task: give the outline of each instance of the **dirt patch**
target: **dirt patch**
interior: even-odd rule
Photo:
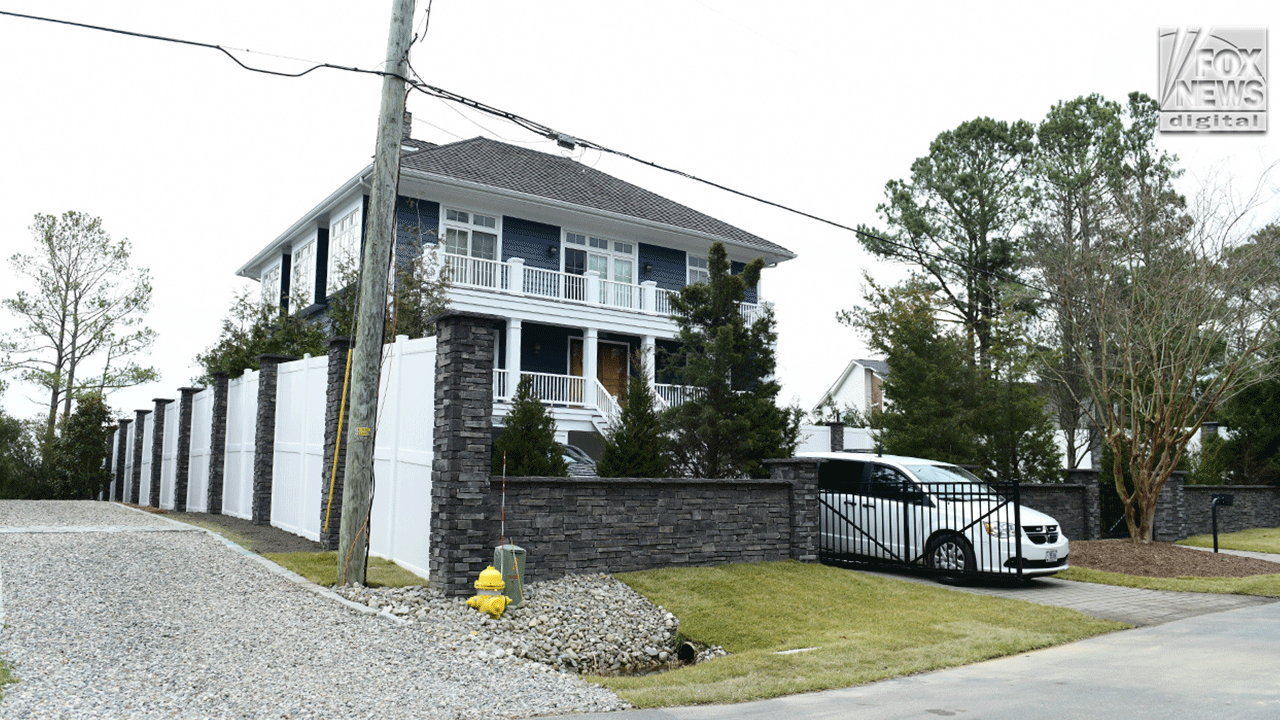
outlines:
[[[224,528],[252,544],[247,549],[259,554],[297,552],[319,552],[324,549],[320,544],[273,526],[255,524],[251,521],[220,514],[177,512],[142,506],[130,505],[135,508],[148,512],[195,524],[210,524]]]
[[[1280,563],[1221,553],[1217,554],[1166,543],[1136,544],[1127,539],[1086,541],[1071,540],[1068,564],[1073,566],[1137,576],[1158,577],[1241,577],[1253,575],[1280,573]]]

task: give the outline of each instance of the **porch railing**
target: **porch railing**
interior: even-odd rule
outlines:
[[[593,270],[582,275],[526,266],[521,258],[514,258],[506,262],[448,254],[444,254],[442,274],[453,286],[479,288],[518,295],[558,299],[570,302],[613,307],[669,317],[672,312],[670,296],[677,291],[659,288],[651,281],[635,284],[616,282],[601,277]],[[757,318],[766,304],[741,303],[740,310],[745,321],[750,322]]]
[[[543,403],[555,405],[580,406],[584,405],[584,377],[532,372],[521,372],[521,379],[528,378],[531,382],[533,391]],[[496,399],[509,400],[514,396],[517,388],[509,386],[509,372],[503,369],[494,369],[494,394]]]

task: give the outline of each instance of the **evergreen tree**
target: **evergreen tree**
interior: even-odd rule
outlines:
[[[52,488],[53,497],[60,499],[93,499],[99,491],[105,488],[110,479],[110,471],[106,465],[110,455],[108,423],[112,422],[112,413],[98,393],[78,396],[74,412],[63,419],[59,436],[51,442],[51,451],[46,453],[46,478]]]
[[[221,333],[218,341],[196,357],[196,361],[204,370],[204,374],[193,381],[199,385],[211,385],[213,373],[220,371],[236,378],[246,370],[257,370],[259,366],[258,356],[265,354],[275,354],[301,357],[305,354],[319,355],[327,351],[326,333],[320,326],[291,314],[285,314],[275,307],[269,307],[258,300],[248,289],[234,296],[230,312],[223,320]]]
[[[605,437],[603,454],[597,468],[599,477],[664,478],[669,475],[669,460],[667,456],[667,439],[663,431],[660,414],[656,411],[654,394],[646,381],[648,367],[642,362],[637,364],[635,377],[629,379],[618,424]]]
[[[748,325],[740,309],[747,288],[757,285],[764,262],[760,258],[747,265],[739,275],[732,274],[724,245],[714,242],[708,256],[709,281],[686,286],[671,299],[675,318],[679,326],[679,349],[672,357],[672,371],[679,383],[701,389],[699,397],[671,408],[666,417],[672,440],[673,470],[686,476],[706,478],[763,477],[768,475],[763,459],[788,457],[793,453],[798,435],[797,413],[777,407],[776,400],[780,387],[773,377],[775,367],[774,345],[776,341],[775,321],[771,308],[762,306],[758,317]]]
[[[526,377],[521,379],[512,402],[512,407],[505,420],[505,428],[494,444],[492,467],[495,474],[502,474],[505,454],[506,475],[533,477],[566,477],[568,473],[561,446],[555,439],[555,422],[534,392],[531,380]]]

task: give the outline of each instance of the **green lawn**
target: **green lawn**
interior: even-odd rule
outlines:
[[[1219,548],[1226,549],[1270,553],[1280,554],[1280,528],[1260,528],[1219,535]],[[1190,537],[1180,541],[1176,544],[1213,548],[1213,536],[1209,534]]]
[[[932,585],[922,585],[813,564],[784,562],[657,570],[619,575],[620,580],[681,618],[681,634],[687,638],[727,649],[731,655],[710,662],[648,676],[592,678],[639,707],[735,702],[848,686],[964,664],[1065,643],[1128,626],[1091,618],[1074,611],[963,593]],[[778,651],[815,648],[783,656]]]
[[[329,586],[335,583],[337,572],[337,551],[324,552],[266,553],[264,557],[322,586]],[[367,560],[366,582],[368,586],[400,587],[426,584],[426,580],[388,560],[371,556]]]

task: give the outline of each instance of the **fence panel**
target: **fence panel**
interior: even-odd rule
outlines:
[[[327,372],[327,356],[305,358],[280,365],[278,371],[275,442],[274,446],[271,525],[313,540],[319,540],[320,485],[323,472],[323,449]]]
[[[428,574],[431,509],[431,469],[433,457],[434,391],[436,338],[409,340],[402,337],[386,350],[379,396],[378,431],[375,446],[375,491],[370,522],[370,553],[390,559],[425,578]]]
[[[174,496],[176,481],[176,473],[179,426],[179,407],[180,403],[175,401],[167,404],[164,409],[164,436],[161,440],[162,444],[161,484],[160,489],[160,508],[171,510],[175,509]]]
[[[186,506],[189,512],[207,512],[207,495],[210,467],[213,409],[213,388],[209,387],[192,396],[192,419],[188,485]]]
[[[244,519],[251,519],[252,507],[253,462],[254,458],[259,375],[258,371],[246,371],[241,377],[230,381],[228,387],[227,431],[225,451],[226,456],[222,513]]]
[[[123,484],[123,488],[121,497],[123,502],[130,502],[133,483],[132,478],[133,469],[135,464],[134,453],[135,434],[137,422],[132,422],[127,425],[125,451],[125,466],[122,480]]]
[[[139,505],[150,505],[151,471],[153,463],[153,448],[155,412],[145,414],[143,433],[142,451],[140,461],[141,469],[139,485]]]

